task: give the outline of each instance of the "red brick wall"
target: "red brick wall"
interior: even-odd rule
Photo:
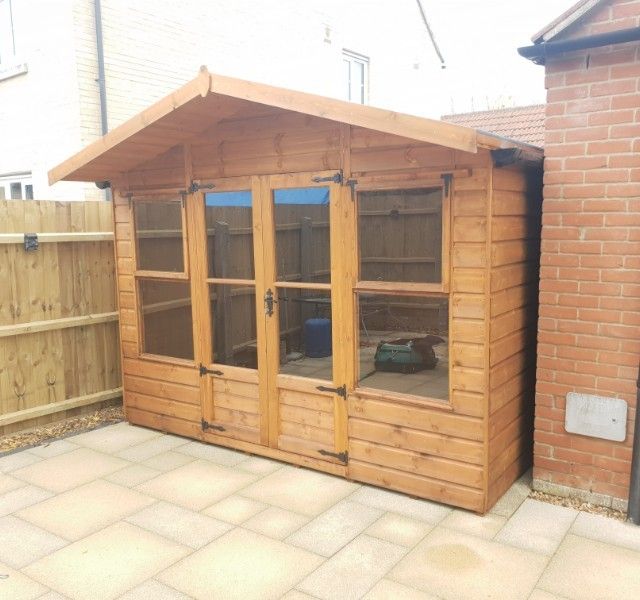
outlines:
[[[640,43],[629,43],[614,47],[586,50],[548,59],[546,69],[547,100],[545,182],[544,192],[536,402],[534,479],[624,499],[628,493],[637,376],[640,357]],[[622,398],[629,404],[626,442],[617,443],[571,434],[564,431],[565,396],[572,391]],[[607,2],[566,34],[567,38],[640,25],[640,0]]]

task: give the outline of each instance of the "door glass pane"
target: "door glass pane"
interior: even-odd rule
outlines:
[[[223,284],[212,284],[210,288],[210,300],[214,362],[220,364],[257,369],[256,312],[255,286],[242,286]]]
[[[137,247],[137,268],[141,270],[168,272],[184,272],[182,211],[180,201],[173,201],[159,200],[151,202],[134,202],[135,228]]]
[[[442,188],[422,189],[365,191],[358,194],[358,231],[360,266],[360,279],[368,281],[437,283],[442,282]]]
[[[252,220],[252,195],[250,191],[212,192],[205,195],[205,211],[207,232],[208,276],[212,278],[254,279],[253,225]]]
[[[161,281],[144,279],[140,281],[140,298],[143,323],[143,352],[177,358],[194,359],[192,324],[192,315],[190,287],[188,282],[177,281]]]
[[[448,299],[439,297],[396,296],[360,293],[358,297],[359,325],[359,385],[363,387],[444,400],[448,399],[449,377],[448,339]]]
[[[278,306],[280,334],[280,373],[327,380],[332,381],[331,297],[329,292],[312,290],[280,289],[278,293]]]
[[[276,242],[277,280],[282,281],[296,281],[317,283],[330,281],[330,243],[329,220],[329,187],[311,187],[307,188],[279,189],[274,191]]]

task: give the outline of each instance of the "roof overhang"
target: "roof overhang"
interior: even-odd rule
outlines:
[[[534,44],[551,41],[576,22],[585,16],[601,3],[604,0],[580,0],[534,35],[531,39]]]
[[[116,128],[84,149],[49,171],[49,184],[63,180],[80,181],[108,181],[162,154],[178,144],[187,142],[219,122],[246,113],[247,108],[260,105],[264,108],[292,111],[334,121],[476,154],[479,148],[527,147],[517,142],[478,132],[470,128],[440,121],[343,101],[224,76],[213,75],[203,66],[196,78]]]

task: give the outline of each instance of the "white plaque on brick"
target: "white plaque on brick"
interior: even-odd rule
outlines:
[[[566,395],[565,429],[568,432],[614,441],[624,441],[626,436],[627,408],[627,402],[620,399],[571,392]]]

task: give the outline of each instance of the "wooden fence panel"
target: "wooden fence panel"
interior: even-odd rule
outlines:
[[[22,201],[0,201],[0,435],[39,425],[94,409],[97,405],[121,397],[121,374],[117,319],[116,283],[114,263],[112,206],[110,202]],[[38,249],[26,251],[24,243],[24,233],[37,233]]]

